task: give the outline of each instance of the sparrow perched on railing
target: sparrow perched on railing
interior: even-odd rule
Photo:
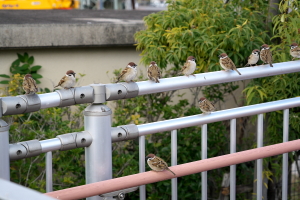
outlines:
[[[273,67],[272,62],[272,54],[270,50],[270,47],[266,44],[265,44],[261,46],[262,50],[261,48],[260,54],[260,58],[263,62],[263,64],[270,64],[271,67]]]
[[[35,94],[38,90],[37,86],[36,85],[36,81],[33,79],[31,74],[26,74],[23,80],[23,84],[22,85],[25,92],[25,94]]]
[[[191,75],[195,77],[195,75],[193,74],[196,68],[196,64],[195,60],[196,60],[193,56],[189,56],[187,59],[187,60],[181,70],[181,73],[184,74],[184,75],[189,77],[189,75]]]
[[[162,158],[158,157],[153,154],[149,154],[146,156],[147,162],[148,164],[151,169],[155,171],[162,171],[167,170],[171,172],[175,177],[176,174],[174,172],[169,169],[167,164]]]
[[[137,75],[137,65],[133,62],[129,62],[125,69],[123,70],[117,79],[116,83],[118,83],[121,79],[128,83],[129,82],[133,80]]]
[[[69,89],[74,87],[76,83],[75,75],[76,73],[72,70],[68,70],[66,73],[66,75],[62,77],[62,78],[59,82],[57,86],[55,86],[55,88],[59,86],[63,87],[65,89]]]
[[[257,63],[259,59],[259,52],[261,52],[257,49],[254,49],[251,54],[248,58],[248,63],[244,66],[248,66],[257,65]]]
[[[235,70],[240,76],[241,74],[237,69],[235,65],[231,59],[230,59],[226,53],[223,53],[219,55],[220,60],[219,61],[222,68],[226,71],[231,70]]]
[[[199,107],[200,109],[203,113],[204,114],[209,114],[214,111],[215,111],[215,107],[213,103],[208,100],[204,97],[201,97],[198,102],[199,103]]]
[[[157,83],[160,83],[159,80],[161,78],[161,74],[159,69],[156,63],[157,62],[152,61],[150,64],[150,65],[147,70],[147,75],[149,79],[150,80],[151,80]]]
[[[294,58],[291,60],[294,60],[296,58],[300,58],[300,46],[299,48],[297,43],[292,43],[290,46],[291,50],[290,48],[290,55]]]

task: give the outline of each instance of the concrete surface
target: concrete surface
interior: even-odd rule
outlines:
[[[122,10],[39,10],[0,10],[0,49],[19,48],[38,48],[61,47],[76,47],[99,46],[132,46],[135,42],[133,37],[136,32],[144,29],[143,17],[157,11],[140,11],[136,10],[132,11]]]

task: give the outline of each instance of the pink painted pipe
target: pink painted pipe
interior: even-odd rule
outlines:
[[[147,184],[152,183],[183,176],[228,166],[268,157],[277,155],[293,151],[300,149],[300,139],[292,141],[268,146],[244,151],[232,154],[225,155],[207,159],[183,164],[171,167],[169,168],[177,175],[175,176],[168,171],[158,172],[150,171],[118,178],[103,181],[85,185],[75,187],[52,192],[46,193],[46,195],[59,199],[64,200],[70,200],[84,198],[97,195],[119,190]]]

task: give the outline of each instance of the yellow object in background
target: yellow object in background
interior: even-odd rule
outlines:
[[[31,9],[29,10],[38,9],[66,9],[79,8],[79,1],[77,0],[0,0],[0,9],[18,9],[22,10]]]

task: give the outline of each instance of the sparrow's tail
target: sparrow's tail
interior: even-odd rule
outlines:
[[[155,78],[155,82],[157,83],[161,83],[160,82],[158,78]]]
[[[272,63],[269,63],[271,67],[273,67]]]
[[[241,74],[236,68],[235,70],[240,76]]]
[[[244,67],[249,66],[251,65],[247,63]]]
[[[176,174],[168,168],[166,169],[171,172],[175,177],[176,175]]]

